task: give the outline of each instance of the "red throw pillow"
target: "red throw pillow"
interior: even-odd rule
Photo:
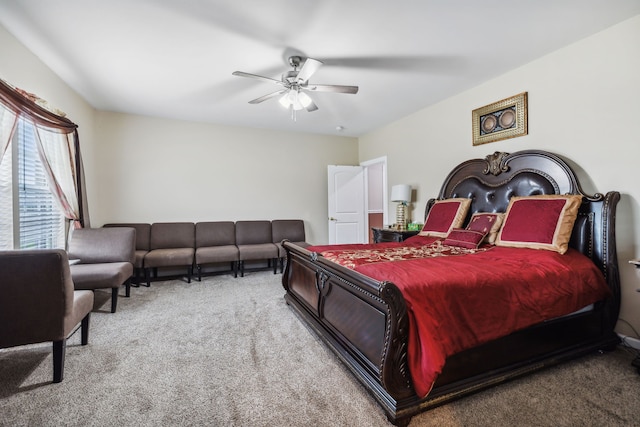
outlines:
[[[505,217],[504,223],[496,241],[496,245],[501,246],[520,247],[551,250],[564,254],[568,249],[568,244],[582,198],[580,195],[544,195],[542,196],[516,197],[511,198]]]
[[[466,228],[468,230],[478,231],[486,234],[484,241],[490,244],[494,244],[496,239],[504,218],[505,213],[489,213],[479,212],[472,215],[469,223]]]
[[[438,201],[433,205],[429,212],[424,225],[419,234],[425,236],[446,237],[453,228],[460,228],[464,222],[471,202],[471,200],[466,198],[453,198]]]
[[[477,249],[487,234],[479,231],[469,230],[458,228],[454,228],[447,236],[443,243],[450,246],[454,246],[472,249]]]

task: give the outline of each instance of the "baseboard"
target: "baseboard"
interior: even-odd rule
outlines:
[[[637,350],[640,350],[640,339],[635,338],[627,336],[620,334],[617,335],[621,338],[622,342],[631,347]]]

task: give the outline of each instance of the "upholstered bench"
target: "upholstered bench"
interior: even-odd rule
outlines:
[[[151,224],[150,245],[150,251],[145,255],[144,260],[145,277],[147,286],[150,286],[151,276],[151,271],[156,278],[158,268],[173,267],[186,267],[187,271],[187,281],[191,284],[195,251],[195,224],[190,222],[165,222]]]
[[[228,221],[219,221],[215,222],[202,222],[196,223],[195,230],[195,263],[197,270],[198,280],[201,281],[203,265],[229,262],[235,278],[237,276],[239,256],[239,251],[236,245],[235,228],[234,222]]]
[[[144,258],[150,249],[150,240],[151,224],[145,223],[109,223],[102,226],[106,228],[113,227],[130,227],[136,229],[136,242],[135,251],[134,272],[134,276],[132,280],[136,287],[142,281],[144,274]]]
[[[245,261],[267,262],[267,268],[272,268],[275,274],[279,265],[283,271],[285,251],[280,243],[285,239],[304,247],[309,245],[305,240],[304,220],[285,219],[284,220],[230,221],[206,221],[195,223],[185,222],[135,223],[107,223],[102,228],[130,227],[136,229],[135,261],[134,265],[137,278],[144,271],[146,285],[150,286],[152,276],[158,278],[158,268],[186,268],[188,283],[190,284],[194,266],[201,281],[203,266],[219,269],[216,264],[229,263],[230,270],[236,278],[239,270],[242,277],[245,270]]]
[[[286,256],[286,252],[282,245],[282,241],[287,240],[301,247],[307,247],[311,245],[304,240],[306,240],[304,224],[303,220],[293,219],[287,220],[272,220],[272,238],[273,242],[278,248],[278,259],[281,272],[284,270],[284,261]]]
[[[269,267],[273,263],[274,275],[277,271],[278,247],[273,243],[271,226],[271,222],[266,220],[259,220],[255,221],[236,221],[236,243],[239,253],[239,266],[241,278],[244,276],[245,266],[245,261],[250,260],[267,260]]]

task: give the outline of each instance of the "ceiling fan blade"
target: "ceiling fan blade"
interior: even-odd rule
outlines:
[[[319,92],[328,92],[339,93],[356,94],[360,88],[357,86],[333,85],[313,84],[308,84],[306,85],[301,85],[300,88],[304,90]]]
[[[272,83],[278,84],[282,85],[282,81],[267,77],[240,71],[233,71],[232,75],[251,78],[261,80]]]
[[[348,57],[320,58],[325,66],[336,66],[352,68],[371,69],[390,71],[398,71],[419,72],[442,73],[450,74],[466,67],[466,61],[461,57],[449,55],[428,55],[426,56],[410,56]]]
[[[288,92],[288,89],[284,89],[282,90],[278,91],[259,97],[248,102],[251,104],[257,104],[267,100],[284,94]]]
[[[304,82],[308,81],[311,76],[322,66],[322,62],[312,58],[307,58],[303,64],[302,67],[298,73],[297,78],[297,82]]]

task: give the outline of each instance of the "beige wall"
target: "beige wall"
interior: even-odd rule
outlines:
[[[308,241],[316,243],[326,243],[328,234],[327,223],[327,185],[326,172],[328,164],[358,164],[358,147],[356,138],[336,137],[270,131],[177,121],[114,113],[99,112],[96,123],[96,152],[99,159],[92,174],[97,183],[91,206],[93,224],[128,221],[141,222],[228,220],[298,218],[305,220]]]
[[[360,161],[387,155],[388,159],[388,185],[410,182],[417,190],[417,200],[413,205],[413,218],[421,218],[428,198],[437,196],[442,181],[452,167],[469,158],[482,158],[496,151],[512,152],[524,149],[542,149],[554,152],[570,160],[581,180],[584,190],[589,193],[617,190],[622,194],[617,217],[617,236],[619,263],[622,277],[622,308],[618,331],[633,337],[639,336],[628,328],[627,322],[640,332],[640,293],[635,291],[640,285],[640,274],[626,261],[640,257],[640,193],[638,166],[640,159],[640,135],[637,124],[640,119],[640,15],[607,30],[548,55],[475,88],[441,102],[360,138]],[[527,91],[529,100],[529,135],[479,146],[472,146],[471,113],[473,109]]]

